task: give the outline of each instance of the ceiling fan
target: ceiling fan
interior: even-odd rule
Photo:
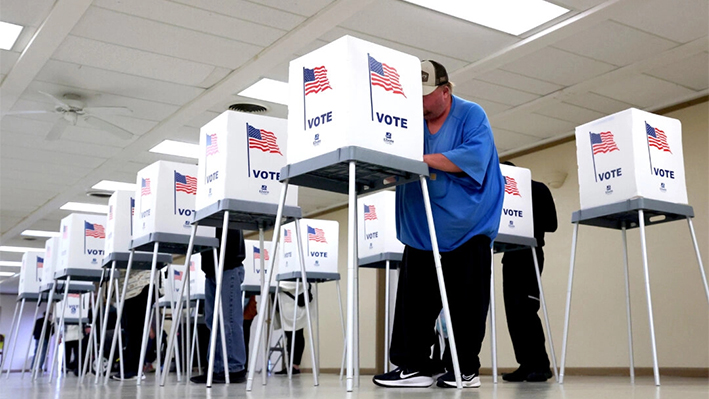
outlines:
[[[127,140],[132,138],[135,135],[129,131],[122,128],[95,115],[98,114],[131,114],[132,110],[126,107],[107,106],[101,107],[86,107],[80,95],[72,93],[64,94],[61,100],[51,94],[40,91],[38,92],[52,99],[55,104],[55,108],[53,111],[39,110],[17,111],[7,113],[7,115],[38,114],[56,114],[61,115],[45,138],[48,140],[58,140],[66,128],[70,125],[75,126],[80,119],[95,127],[112,134],[122,139]]]

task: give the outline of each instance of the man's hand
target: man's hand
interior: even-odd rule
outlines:
[[[429,167],[440,170],[445,172],[454,173],[458,173],[463,171],[461,169],[442,154],[438,153],[436,154],[427,154],[423,156],[423,160]]]

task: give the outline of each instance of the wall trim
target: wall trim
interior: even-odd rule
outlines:
[[[629,377],[629,369],[626,367],[567,367],[565,370],[565,376],[622,376]],[[694,378],[709,378],[709,368],[673,367],[660,367],[660,374],[664,376]],[[653,376],[653,371],[652,367],[635,367],[635,375],[643,377]],[[341,369],[337,368],[324,368],[320,370],[321,374],[335,374],[339,375]],[[374,368],[363,368],[359,370],[361,375],[373,375],[378,371]],[[491,368],[480,368],[480,375],[492,375]],[[498,368],[499,373],[514,371],[514,368]],[[312,369],[302,367],[301,371],[305,373],[312,373]]]

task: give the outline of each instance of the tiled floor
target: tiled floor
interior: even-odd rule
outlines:
[[[374,386],[369,376],[362,376],[360,387],[348,395],[336,375],[321,375],[320,386],[314,388],[311,374],[305,374],[295,377],[291,382],[285,377],[271,377],[267,386],[262,386],[258,375],[252,393],[245,393],[245,384],[218,385],[209,390],[202,386],[177,382],[173,375],[166,387],[161,388],[156,384],[152,374],[138,388],[134,381],[122,383],[111,381],[106,385],[93,385],[93,379],[87,380],[80,386],[76,377],[71,376],[58,383],[49,384],[45,381],[31,382],[27,376],[22,380],[18,374],[13,374],[6,380],[4,374],[0,380],[0,399],[44,399],[61,398],[84,399],[189,399],[232,398],[266,398],[270,399],[289,398],[362,398],[405,399],[428,398],[553,399],[621,398],[654,399],[705,399],[709,398],[709,380],[696,378],[662,377],[662,387],[656,388],[651,377],[638,378],[633,386],[627,377],[587,377],[567,376],[564,386],[553,382],[541,383],[503,383],[493,384],[490,376],[483,376],[481,389],[466,389],[462,392],[452,389],[429,388],[425,389],[385,389]]]

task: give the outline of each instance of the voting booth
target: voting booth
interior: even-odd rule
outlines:
[[[200,143],[199,164],[197,176],[197,188],[196,209],[202,209],[219,200],[227,198],[264,203],[277,204],[281,190],[280,169],[286,165],[287,137],[287,121],[283,119],[232,111],[225,111],[200,129]],[[297,206],[297,187],[290,187],[285,203],[290,206]]]
[[[292,164],[348,146],[357,146],[397,156],[421,161],[423,152],[423,135],[421,69],[420,62],[416,57],[349,36],[345,36],[290,62],[289,71],[288,163]]]
[[[281,226],[278,262],[277,279],[282,280],[301,278],[300,259],[297,244],[295,222],[300,224],[301,241],[306,273],[308,278],[321,279],[327,279],[335,276],[339,277],[337,264],[338,254],[339,222],[316,219],[301,219]]]
[[[673,203],[686,204],[687,200],[680,120],[669,118],[632,108],[576,127],[576,140],[581,209],[585,209],[624,201],[633,198],[640,197]]]
[[[40,277],[43,272],[45,259],[44,258],[44,252],[30,251],[23,254],[18,289],[18,294],[30,293],[35,294],[40,292]]]
[[[61,220],[59,249],[54,274],[64,274],[70,269],[81,269],[100,270],[102,266],[102,259],[104,254],[105,232],[107,217],[103,215],[83,214],[74,213]]]
[[[58,257],[58,253],[60,244],[60,237],[53,237],[47,239],[45,243],[44,262],[40,277],[40,291],[47,291],[52,285],[54,281],[54,271]]]
[[[66,307],[64,315],[64,322],[71,324],[78,323],[80,318],[82,323],[88,323],[88,318],[90,297],[90,293],[81,294],[77,293],[69,293],[67,296]],[[61,311],[64,305],[64,299],[56,303],[54,315],[57,322],[57,324],[60,320]]]
[[[197,191],[197,166],[195,165],[164,161],[157,161],[138,172],[136,182],[137,186],[135,202],[135,212],[133,218],[133,237],[136,238],[145,236],[151,233],[166,233],[184,235],[189,235],[191,231],[191,225],[195,210],[195,202]],[[197,232],[198,236],[214,237],[215,231],[214,227],[200,226]]]
[[[505,181],[505,191],[501,219],[498,233],[508,235],[534,238],[534,233],[531,180],[531,171],[528,169],[506,165],[499,165]]]
[[[162,269],[160,274],[161,276],[161,284],[163,288],[164,296],[160,298],[160,301],[168,301],[176,302],[185,280],[185,266],[178,264],[172,264],[167,267]]]
[[[360,260],[381,254],[390,253],[403,254],[404,246],[397,238],[396,233],[396,215],[395,210],[396,206],[395,202],[396,194],[394,191],[380,191],[380,192],[360,198],[358,201],[358,256]]]
[[[105,247],[105,254],[109,254],[119,252],[129,252],[131,244],[132,234],[132,220],[135,210],[135,192],[127,191],[117,191],[109,198],[109,210],[107,220]]]
[[[205,296],[205,284],[206,276],[201,266],[202,261],[201,258],[201,254],[192,254],[190,261],[190,297],[199,296]]]
[[[273,255],[270,242],[264,242],[264,248],[262,253],[258,240],[245,240],[246,257],[243,263],[244,267],[245,275],[242,285],[242,289],[245,291],[260,291],[261,283],[261,258],[263,257],[265,267],[268,267],[268,262]],[[271,279],[271,287],[276,288],[276,279]]]

